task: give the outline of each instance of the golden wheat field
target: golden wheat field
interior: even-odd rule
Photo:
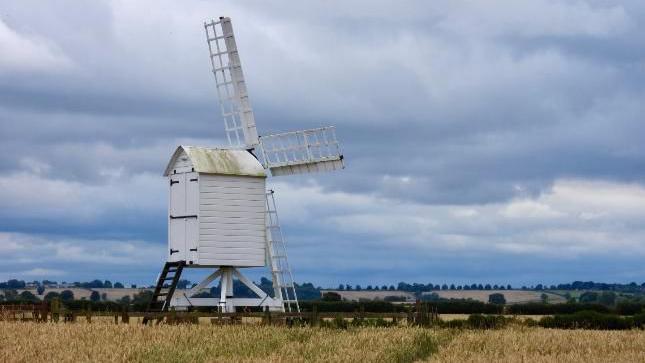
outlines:
[[[538,362],[542,363],[563,362],[645,362],[645,332],[640,330],[624,331],[564,330],[533,328],[512,327],[499,330],[465,330],[461,332],[446,344],[440,346],[437,352],[430,357],[429,362]]]
[[[573,331],[515,327],[489,331],[427,329],[408,327],[386,328],[352,328],[345,330],[318,328],[293,328],[252,325],[222,326],[199,325],[157,326],[145,327],[139,324],[119,325],[104,323],[82,324],[0,322],[0,362],[56,361],[61,362],[367,362],[523,362],[632,362],[645,361],[645,333],[641,331],[610,332],[606,331]]]

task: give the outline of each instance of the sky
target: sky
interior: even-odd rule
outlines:
[[[226,146],[203,27],[204,21],[221,16],[231,16],[259,134],[335,125],[347,166],[339,172],[271,178],[295,279],[329,287],[340,284],[453,283],[548,284],[581,280],[612,282],[645,282],[645,101],[645,4],[641,1],[366,1],[293,2],[289,1],[62,1],[1,0],[0,11],[0,279],[79,281],[102,279],[151,285],[159,272],[167,252],[167,182],[161,174],[177,145]],[[250,276],[269,275],[263,270],[254,270]]]

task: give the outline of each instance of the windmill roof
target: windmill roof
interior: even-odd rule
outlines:
[[[266,173],[261,163],[249,152],[245,150],[235,149],[225,149],[188,146],[181,145],[176,149],[165,170],[164,176],[168,175],[172,172],[172,168],[176,161],[184,152],[191,161],[195,172],[213,174],[237,175],[263,177],[266,177]]]

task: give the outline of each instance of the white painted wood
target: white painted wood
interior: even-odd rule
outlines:
[[[246,255],[244,254],[253,255],[259,255],[264,253],[264,248],[258,245],[254,246],[246,247],[229,247],[215,246],[201,247],[200,254],[206,257],[211,256],[211,255],[216,257],[226,255]]]
[[[205,246],[209,245],[214,246],[223,245],[226,243],[231,243],[231,244],[243,242],[252,243],[265,243],[266,241],[263,237],[243,236],[237,236],[239,235],[231,236],[207,236],[200,234],[200,246]]]
[[[241,224],[239,223],[257,224],[264,223],[264,216],[252,218],[243,215],[239,217],[203,217],[199,219],[202,224],[212,223],[219,224]]]
[[[177,174],[169,176],[170,200],[170,216],[182,216],[186,214],[186,201],[185,174]]]
[[[200,241],[199,254],[200,264],[222,264],[226,266],[265,266],[266,240],[265,211],[266,207],[264,179],[255,177],[223,175],[200,174]]]
[[[200,197],[199,192],[199,181],[198,174],[194,172],[185,173],[186,202],[186,215],[199,215],[199,201]]]
[[[262,267],[258,265],[257,259],[253,258],[254,259],[232,259],[227,257],[221,259],[211,258],[207,258],[200,256],[200,266],[209,266],[213,267],[222,266],[248,267]]]
[[[259,242],[237,241],[230,242],[219,242],[216,244],[206,245],[202,245],[202,251],[207,251],[211,248],[250,248],[255,249],[257,248],[262,249],[261,244],[265,242]]]
[[[262,231],[251,231],[243,229],[227,230],[218,229],[214,228],[208,229],[200,228],[200,241],[202,236],[212,236],[211,240],[216,241],[220,237],[234,236],[247,237],[251,238],[252,237],[256,237],[260,238],[264,240],[265,233]]]
[[[275,308],[279,308],[282,307],[282,302],[269,297],[265,299],[257,298],[227,298],[226,301],[230,302],[232,306],[267,306]],[[179,296],[172,300],[171,306],[219,306],[221,298],[187,298],[183,296]]]
[[[265,178],[263,177],[242,176],[234,175],[203,174],[204,177],[202,187],[219,187],[223,185],[232,184],[239,188],[244,187],[248,185],[256,186],[265,184]]]
[[[342,159],[338,159],[336,160],[331,160],[319,161],[314,163],[310,163],[291,165],[287,165],[272,167],[268,168],[271,172],[272,176],[277,176],[298,174],[333,171],[345,168]]]
[[[187,264],[191,265],[194,264],[196,265],[199,264],[199,254],[198,250],[199,246],[199,223],[198,218],[186,218],[186,241],[185,252]]]
[[[186,238],[186,222],[184,218],[180,219],[169,219],[169,250],[168,261],[178,261],[185,260],[186,256],[185,254]]]
[[[248,218],[254,218],[252,219],[260,218],[264,218],[265,213],[261,212],[243,211],[238,212],[234,211],[222,211],[212,210],[208,216],[204,216],[201,218]]]
[[[175,160],[172,166],[168,167],[171,169],[170,174],[175,174],[189,172],[191,171],[193,167],[192,162],[184,150],[180,154]]]

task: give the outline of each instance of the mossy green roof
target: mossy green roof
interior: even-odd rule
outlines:
[[[169,175],[177,159],[184,151],[191,161],[195,172],[213,174],[236,175],[262,177],[266,177],[266,173],[260,162],[249,152],[245,150],[233,149],[224,149],[187,146],[181,146],[178,147],[168,164],[163,176]]]

